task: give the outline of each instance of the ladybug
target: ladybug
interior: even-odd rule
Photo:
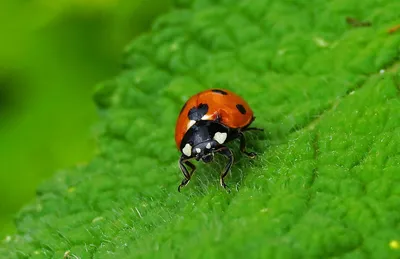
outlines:
[[[211,89],[199,93],[191,97],[183,106],[181,110],[176,123],[175,136],[176,145],[182,154],[179,160],[179,166],[184,176],[184,178],[178,188],[179,193],[181,188],[187,185],[196,169],[195,165],[189,160],[193,159],[207,163],[212,162],[214,154],[218,153],[226,157],[228,161],[220,176],[220,185],[229,192],[229,189],[223,180],[231,168],[234,160],[233,153],[225,144],[230,141],[240,139],[240,151],[253,159],[257,153],[246,151],[246,144],[243,132],[253,130],[264,131],[260,128],[248,127],[255,119],[253,112],[248,103],[239,96],[231,91],[218,89]]]

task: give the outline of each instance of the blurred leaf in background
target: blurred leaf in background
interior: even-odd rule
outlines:
[[[7,0],[0,2],[0,179],[0,238],[13,231],[12,214],[24,203],[33,197],[37,184],[46,177],[50,176],[57,169],[88,161],[95,150],[93,133],[97,115],[92,100],[92,91],[95,84],[115,74],[119,69],[122,49],[134,37],[147,30],[155,17],[169,8],[171,2],[160,0],[153,1],[135,0],[69,0],[55,1],[47,0],[25,1]]]

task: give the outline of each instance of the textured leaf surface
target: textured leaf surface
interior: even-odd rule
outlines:
[[[158,19],[151,33],[136,40],[127,49],[124,69],[119,76],[100,85],[95,95],[96,102],[105,112],[103,133],[99,140],[98,156],[87,165],[61,172],[38,189],[37,201],[22,210],[16,219],[19,235],[7,237],[0,247],[0,258],[105,258],[239,258],[246,256],[250,258],[400,258],[400,89],[399,59],[400,33],[387,34],[387,29],[400,22],[400,2],[391,0],[279,1],[256,0],[252,1],[188,1],[180,0],[170,13]],[[178,153],[175,149],[173,136],[176,117],[184,101],[195,92],[212,87],[228,88],[242,95],[252,106],[257,117],[255,125],[266,129],[265,135],[249,134],[249,147],[260,154],[254,161],[240,155],[234,143],[236,162],[227,183],[233,192],[229,195],[219,188],[218,175],[223,166],[223,159],[209,165],[200,164],[194,178],[181,194],[175,191],[182,177],[177,166]],[[345,23],[347,15],[372,22],[371,27],[352,27]]]

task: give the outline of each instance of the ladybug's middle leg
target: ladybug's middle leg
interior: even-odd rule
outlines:
[[[179,165],[182,172],[185,178],[182,181],[178,188],[179,193],[182,186],[183,187],[187,185],[190,180],[192,175],[196,169],[195,165],[186,159],[183,159],[181,156],[181,159],[179,161]],[[192,171],[188,172],[187,167],[186,169],[185,165],[189,166],[191,170]]]
[[[241,152],[245,154],[249,157],[252,158],[256,157],[257,154],[254,152],[247,152],[246,149],[246,142],[244,134],[241,132],[239,133],[240,143],[240,148]]]
[[[254,130],[252,131],[264,131],[264,129],[255,127],[247,127],[249,128],[244,128],[242,131],[242,132]]]
[[[250,126],[254,121],[256,117],[253,117],[249,123],[241,129],[242,132],[254,130],[252,131],[264,131],[264,129],[255,127],[250,127]]]

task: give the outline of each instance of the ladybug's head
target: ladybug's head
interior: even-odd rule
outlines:
[[[192,148],[192,152],[193,156],[197,161],[201,160],[206,163],[210,162],[213,160],[214,156],[214,151],[216,144],[214,141],[205,141],[207,142],[203,142],[196,145]]]
[[[228,137],[229,129],[225,126],[217,122],[211,121],[206,121],[202,120],[195,123],[186,133],[181,144],[181,152],[187,157],[195,158],[197,161],[201,160],[206,163],[208,163],[212,161],[214,157],[214,151],[220,147],[226,141]]]

